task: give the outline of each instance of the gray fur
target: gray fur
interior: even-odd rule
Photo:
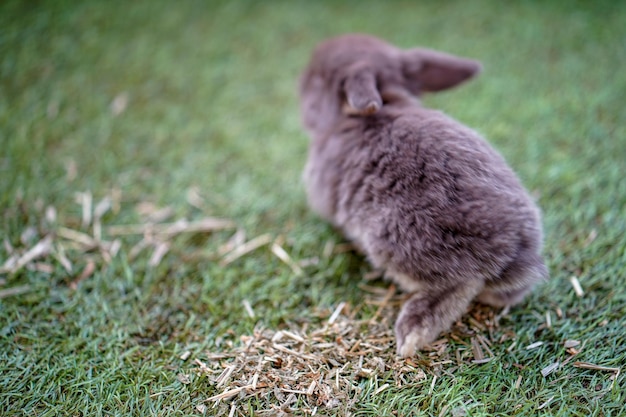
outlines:
[[[338,228],[362,250],[374,267],[385,269],[389,277],[412,295],[402,308],[395,326],[399,355],[408,356],[432,341],[464,313],[473,298],[498,307],[519,302],[535,283],[547,277],[547,270],[541,257],[542,233],[539,210],[503,158],[477,133],[438,111],[423,108],[417,98],[421,93],[451,88],[481,71],[478,62],[426,49],[402,50],[373,37],[364,35],[344,35],[324,42],[317,47],[301,79],[300,91],[302,119],[312,138],[304,175],[310,207]]]

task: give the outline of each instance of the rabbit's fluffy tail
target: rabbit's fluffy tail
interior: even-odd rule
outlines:
[[[486,283],[484,290],[478,295],[477,300],[482,303],[497,307],[503,307],[516,304],[522,301],[525,296],[532,290],[533,286],[539,282],[548,278],[548,272],[541,255],[528,251],[522,253],[517,259],[507,266],[496,281]]]

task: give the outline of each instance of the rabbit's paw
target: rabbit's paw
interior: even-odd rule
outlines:
[[[437,320],[428,309],[428,304],[426,300],[418,296],[413,296],[404,305],[395,325],[395,330],[397,345],[397,354],[403,357],[408,357],[413,355],[415,351],[423,347],[434,340],[440,332],[440,326],[436,325]]]
[[[470,302],[480,290],[483,285],[481,281],[469,281],[462,285],[458,285],[452,288],[418,292],[406,301],[396,322],[395,329],[397,344],[397,353],[405,358],[412,355],[417,351],[435,340],[441,332],[449,329],[454,321],[458,319],[466,310]]]
[[[413,327],[405,334],[403,327],[400,323],[397,323],[396,328],[397,350],[397,354],[405,358],[414,355],[417,350],[423,347],[435,339],[438,333],[432,329],[418,326]]]

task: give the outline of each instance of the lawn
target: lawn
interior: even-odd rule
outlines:
[[[0,415],[56,416],[143,415],[503,416],[516,415],[619,416],[626,401],[626,180],[626,3],[617,1],[358,1],[134,1],[8,1],[0,6]],[[477,305],[433,346],[405,361],[395,355],[392,326],[403,296],[379,278],[339,234],[308,210],[301,180],[308,139],[300,126],[296,89],[298,76],[315,44],[328,36],[354,31],[371,33],[403,47],[420,45],[481,60],[485,69],[479,78],[457,89],[424,98],[425,105],[439,108],[484,134],[517,171],[544,211],[545,256],[552,276],[519,306],[503,311]]]

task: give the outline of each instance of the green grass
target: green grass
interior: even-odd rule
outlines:
[[[120,206],[102,219],[106,225],[140,222],[135,206],[142,201],[173,208],[177,218],[197,219],[208,215],[234,219],[250,238],[266,233],[285,238],[284,247],[296,261],[320,255],[327,240],[342,241],[332,229],[308,211],[300,179],[308,142],[300,127],[296,93],[297,77],[314,45],[323,38],[348,31],[370,32],[402,46],[422,45],[482,60],[485,70],[479,79],[454,91],[425,98],[426,105],[442,109],[487,136],[536,195],[544,213],[546,257],[552,277],[503,320],[503,332],[512,332],[519,348],[543,339],[540,349],[506,351],[511,342],[491,347],[498,360],[479,366],[443,367],[430,391],[434,373],[428,368],[427,379],[395,388],[391,371],[357,382],[361,390],[354,403],[335,409],[318,409],[318,415],[388,416],[431,415],[541,415],[624,416],[626,359],[626,131],[626,2],[480,1],[307,2],[197,1],[82,2],[70,1],[4,1],[0,7],[0,239],[21,251],[61,225],[80,229],[81,208],[74,200],[76,192],[91,191],[95,200],[120,194]],[[307,268],[300,278],[267,250],[256,251],[223,268],[210,256],[232,233],[220,232],[209,236],[179,237],[158,268],[148,266],[149,251],[131,262],[128,252],[138,238],[125,238],[119,254],[107,265],[98,254],[67,250],[75,269],[70,275],[54,257],[44,259],[53,269],[52,273],[26,268],[0,276],[0,290],[28,285],[27,293],[0,298],[0,415],[195,415],[200,402],[221,391],[199,376],[182,385],[178,373],[193,374],[194,362],[178,359],[188,349],[194,357],[240,345],[239,335],[251,334],[256,324],[274,330],[334,308],[341,300],[360,307],[364,296],[358,285],[367,265],[355,255],[345,253]],[[561,344],[569,338],[585,342],[576,360],[623,369],[615,382],[608,373],[567,366],[544,378],[539,371],[550,363],[568,358]],[[242,415],[255,415],[271,406],[272,396],[240,403]],[[97,270],[72,290],[71,285],[91,258],[97,261]],[[128,107],[116,117],[110,103],[121,94],[128,94]],[[188,204],[187,192],[196,186],[205,201],[200,208]],[[578,299],[568,281],[573,274],[580,280],[586,295]],[[46,206],[55,206],[59,218],[52,225],[43,220]],[[246,316],[243,299],[254,305],[256,319]],[[207,408],[206,415],[230,412],[228,407]],[[10,256],[5,245],[0,250],[0,266]],[[20,239],[27,228],[36,230],[35,238]],[[373,396],[376,389],[388,381],[393,386]],[[551,313],[552,328],[544,326],[546,311]],[[77,175],[67,175],[73,163]]]

